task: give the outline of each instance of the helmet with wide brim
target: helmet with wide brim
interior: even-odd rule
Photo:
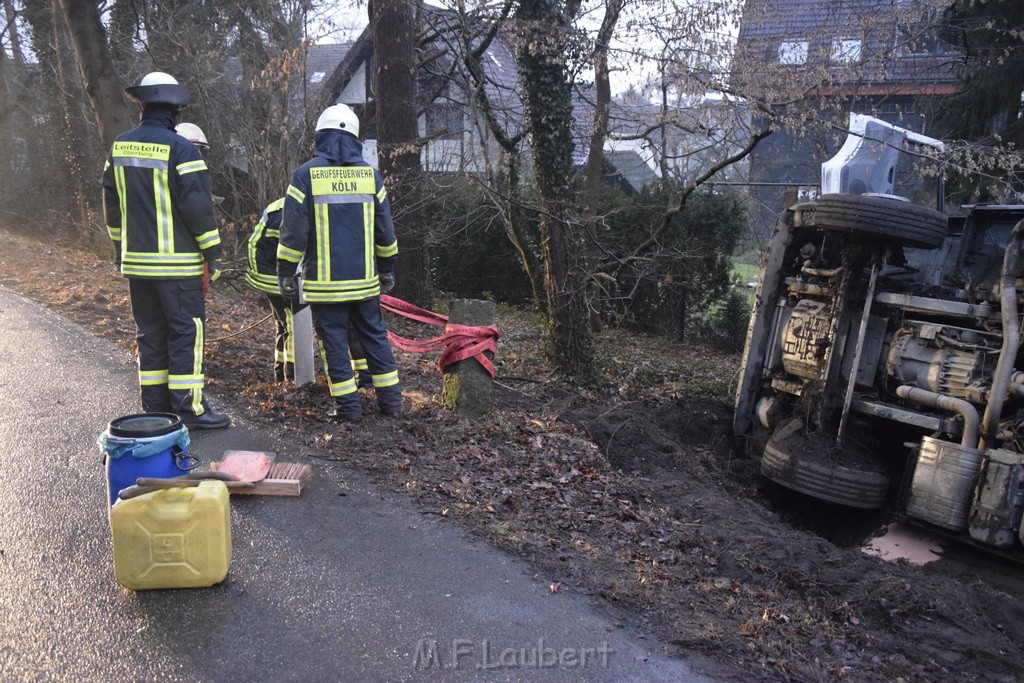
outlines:
[[[178,134],[185,138],[194,144],[204,149],[209,149],[209,144],[205,135],[201,128],[196,124],[188,122],[183,122],[176,125],[175,130]]]
[[[141,79],[138,84],[125,88],[124,92],[134,102],[141,104],[164,104],[174,106],[183,106],[190,100],[190,93],[188,89],[181,85],[171,76],[162,72],[152,72]]]

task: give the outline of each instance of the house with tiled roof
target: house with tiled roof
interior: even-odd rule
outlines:
[[[791,131],[784,129],[762,141],[750,157],[750,183],[764,210],[756,222],[769,229],[785,203],[815,195],[820,181],[821,163],[833,155],[845,137],[845,123],[849,112],[869,114],[916,132],[928,133],[927,111],[938,99],[955,91],[955,52],[929,29],[943,5],[935,0],[745,0],[731,80],[739,91],[765,92],[772,87],[792,87],[794,99],[801,99],[823,123],[817,130]]]
[[[424,17],[438,37],[429,49],[441,54],[423,65],[418,72],[418,89],[420,96],[418,130],[421,141],[421,164],[424,172],[481,174],[498,167],[502,152],[489,128],[473,91],[473,85],[453,49],[447,49],[446,40],[460,40],[462,29],[453,13],[424,6]],[[517,154],[525,160],[531,156],[526,137],[527,118],[524,104],[519,94],[519,76],[513,43],[509,35],[500,31],[489,44],[481,57],[485,78],[483,88],[492,114],[507,137],[517,141]],[[368,26],[323,81],[323,91],[328,101],[344,103],[352,107],[363,118],[364,146],[375,150],[375,123],[362,115],[367,105],[375,99],[372,84],[373,51],[371,34]],[[631,194],[657,179],[657,170],[642,156],[623,154],[612,157],[609,150],[604,159],[604,179],[611,185]],[[593,106],[587,94],[577,90],[573,103],[574,164],[579,168],[585,163],[593,121]],[[626,169],[615,167],[616,160],[625,163]]]

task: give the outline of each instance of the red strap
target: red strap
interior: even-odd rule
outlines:
[[[448,316],[429,311],[391,296],[382,294],[380,298],[382,308],[388,311],[416,321],[446,327],[443,335],[424,340],[412,340],[404,338],[389,331],[388,338],[397,347],[407,352],[420,353],[445,348],[438,363],[442,371],[451,364],[474,357],[494,379],[495,369],[490,359],[484,354],[496,352],[496,342],[500,335],[500,331],[497,326],[471,326],[455,324],[448,324]]]

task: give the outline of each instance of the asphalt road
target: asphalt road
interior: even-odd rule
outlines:
[[[406,500],[382,493],[358,473],[340,464],[314,462],[315,477],[300,498],[234,497],[230,505],[234,555],[227,580],[213,588],[131,592],[114,581],[103,466],[96,440],[111,419],[137,412],[135,366],[126,353],[68,321],[0,287],[0,415],[0,504],[4,513],[0,539],[0,678],[29,681],[245,681],[469,680],[704,681],[686,661],[663,656],[656,640],[625,627],[572,591],[549,593],[547,580],[532,576],[527,565],[465,536],[447,522],[419,514]],[[229,431],[192,433],[194,452],[215,460],[227,449],[274,450],[283,461],[301,459],[266,434],[238,422]]]

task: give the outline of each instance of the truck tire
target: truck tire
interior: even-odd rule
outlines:
[[[869,462],[841,464],[831,461],[826,453],[791,448],[789,443],[780,444],[769,441],[765,448],[761,464],[762,473],[768,478],[783,486],[818,499],[850,507],[865,509],[879,509],[884,503],[889,489],[890,477],[883,469]]]
[[[813,211],[805,211],[804,225],[827,231],[892,240],[907,246],[931,249],[941,246],[948,230],[946,217],[941,213],[930,208],[912,204],[888,197],[847,194],[824,194],[815,201]]]

